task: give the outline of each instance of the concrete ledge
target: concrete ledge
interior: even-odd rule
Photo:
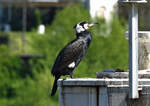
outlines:
[[[146,78],[138,79],[139,83],[138,89],[139,93],[139,98],[137,99],[130,99],[129,96],[129,85],[128,87],[129,82],[128,78],[100,78],[102,79],[94,78],[77,78],[73,79],[64,79],[66,80],[60,79],[58,80],[59,92],[59,106],[150,106],[150,80],[149,78],[145,79]]]
[[[145,0],[119,0],[118,3],[137,3],[138,4],[143,3],[147,3],[147,1]]]
[[[115,87],[128,87],[129,83],[129,80],[127,79],[104,79],[88,78],[78,78],[74,79],[64,79],[66,80],[60,79],[58,81],[58,85],[59,87],[66,86],[100,86]],[[150,79],[139,79],[139,87],[150,86]]]
[[[97,78],[118,78],[116,79],[120,78],[119,79],[129,78],[129,73],[127,72],[97,72]],[[144,70],[140,70],[138,73],[138,78],[144,79],[142,78],[146,79],[144,78],[149,78],[150,80],[150,71]]]

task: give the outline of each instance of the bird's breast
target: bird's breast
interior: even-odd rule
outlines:
[[[88,48],[92,40],[92,36],[90,35],[89,35],[85,38],[85,42],[87,47]]]

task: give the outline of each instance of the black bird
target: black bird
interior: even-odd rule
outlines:
[[[55,79],[51,94],[52,97],[56,92],[57,88],[57,80],[62,76],[66,75],[70,75],[71,79],[72,77],[74,69],[78,66],[78,65],[82,59],[85,55],[87,51],[87,49],[88,49],[92,39],[91,33],[87,30],[91,27],[99,23],[91,23],[84,21],[82,22],[81,22],[75,25],[74,27],[76,35],[77,36],[76,39],[67,44],[60,52],[56,59],[56,60],[52,68],[52,72],[51,72],[54,77],[55,75]]]

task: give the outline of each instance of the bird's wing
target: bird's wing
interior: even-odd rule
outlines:
[[[52,69],[52,73],[54,76],[56,72],[57,73],[56,71],[62,70],[68,67],[68,65],[72,63],[72,62],[76,62],[77,59],[79,59],[79,57],[83,54],[84,50],[85,43],[81,40],[75,40],[70,43],[63,49],[61,51],[57,57]]]

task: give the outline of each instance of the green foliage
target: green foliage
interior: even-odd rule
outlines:
[[[30,71],[28,70],[24,70],[25,66],[23,59],[18,56],[12,56],[16,53],[20,53],[13,50],[20,50],[20,48],[14,48],[17,47],[21,47],[16,44],[19,40],[19,45],[21,45],[20,40],[16,38],[14,38],[18,40],[12,40],[11,48],[6,47],[8,46],[2,45],[0,47],[0,56],[1,54],[0,61],[0,81],[1,79],[0,88],[0,104],[3,106],[58,106],[58,91],[55,97],[50,97],[49,94],[52,87],[53,82],[53,78],[50,72],[52,66],[58,53],[65,45],[76,37],[74,33],[73,26],[80,21],[86,20],[89,21],[96,21],[101,22],[101,25],[98,25],[92,28],[91,31],[93,35],[93,40],[87,54],[75,71],[75,77],[96,77],[96,72],[100,72],[107,68],[120,68],[126,70],[128,69],[128,46],[127,42],[124,37],[125,29],[117,17],[115,17],[109,27],[105,23],[105,22],[99,19],[95,20],[91,20],[88,11],[84,9],[81,5],[77,4],[75,5],[71,5],[65,8],[57,13],[53,22],[51,26],[46,26],[46,34],[42,36],[33,31],[27,33],[26,53],[39,54],[43,57],[36,59],[32,58],[28,61],[28,65],[31,66],[32,75],[27,73],[24,77],[24,71]],[[107,34],[107,30],[111,30],[111,32]],[[5,53],[9,55],[4,57]],[[13,37],[10,38],[13,39]]]
[[[6,45],[2,44],[0,46],[0,55],[9,55],[9,51],[10,51]]]

